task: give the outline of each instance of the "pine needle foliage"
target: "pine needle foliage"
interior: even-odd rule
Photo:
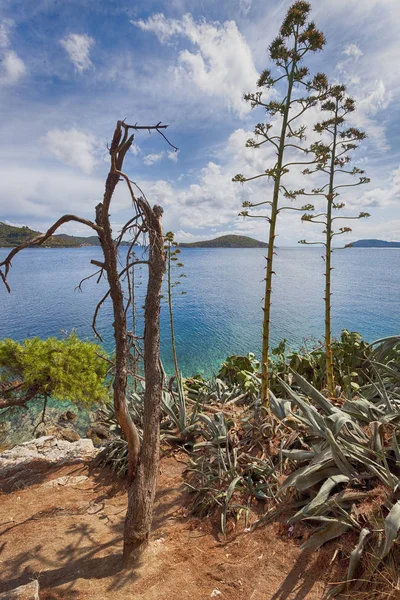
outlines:
[[[104,403],[108,397],[105,379],[109,365],[105,359],[107,355],[103,349],[97,344],[81,340],[74,333],[63,339],[58,339],[54,337],[44,340],[37,338],[27,339],[20,343],[11,339],[0,340],[0,386],[1,395],[5,401],[15,400],[14,405],[24,405],[22,400],[30,401],[48,397],[57,400],[65,400],[84,406]]]

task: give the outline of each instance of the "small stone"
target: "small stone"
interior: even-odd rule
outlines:
[[[67,486],[71,486],[79,484],[85,482],[89,478],[86,476],[65,476],[46,482],[41,487],[50,488],[54,488]]]
[[[39,584],[37,580],[35,580],[28,584],[0,594],[0,600],[39,600]]]
[[[71,442],[74,442],[80,440],[80,435],[75,431],[69,428],[63,428],[61,432],[60,431],[61,439]]]

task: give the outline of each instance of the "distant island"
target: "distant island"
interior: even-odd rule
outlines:
[[[225,235],[211,240],[188,243],[180,243],[179,246],[183,248],[267,248],[269,244],[259,241],[247,236],[233,235]]]
[[[400,242],[390,242],[382,240],[374,239],[366,239],[360,240],[352,243],[352,247],[365,248],[400,248]]]
[[[0,247],[15,247],[23,243],[40,234],[40,232],[33,230],[26,226],[20,227],[13,226],[0,222]],[[94,246],[98,246],[101,245],[97,236],[82,237],[63,234],[57,234],[48,239],[43,245],[43,247],[60,248]],[[122,242],[122,245],[127,245],[127,242]]]

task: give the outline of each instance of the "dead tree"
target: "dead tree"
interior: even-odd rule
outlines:
[[[169,143],[162,130],[168,126],[159,123],[153,126],[128,125],[123,121],[118,121],[110,148],[111,164],[105,187],[103,202],[96,206],[95,221],[68,214],[63,216],[44,233],[14,248],[0,265],[0,277],[10,292],[8,277],[12,259],[23,249],[31,245],[40,246],[54,234],[61,225],[73,221],[85,224],[97,233],[103,253],[103,261],[90,261],[100,269],[89,277],[98,276],[98,282],[104,276],[108,283],[108,290],[95,309],[92,326],[97,338],[102,339],[96,328],[96,319],[102,304],[110,297],[113,306],[115,349],[115,358],[113,388],[114,407],[117,418],[128,444],[129,451],[128,486],[128,504],[124,537],[124,563],[128,564],[131,560],[138,557],[147,544],[150,532],[157,477],[159,456],[159,427],[163,380],[164,376],[160,358],[160,295],[165,266],[164,240],[161,221],[163,210],[160,206],[151,207],[145,198],[136,196],[134,192],[135,185],[122,170],[125,157],[134,139],[133,130],[155,130]],[[133,300],[130,296],[132,287],[125,292],[122,282],[135,264],[146,264],[148,268],[148,280],[145,304],[144,349],[144,373],[145,385],[143,441],[141,447],[137,429],[130,416],[126,402],[129,348],[127,325],[127,309]],[[110,220],[110,206],[116,186],[121,181],[125,181],[131,197],[134,215],[123,227],[118,237],[114,241]],[[148,237],[148,255],[145,260],[137,260],[133,254],[133,248],[143,233]],[[122,269],[119,263],[119,247],[125,235],[130,235],[130,246],[127,253],[126,263]]]

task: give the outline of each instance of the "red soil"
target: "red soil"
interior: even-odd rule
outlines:
[[[227,542],[222,539],[210,520],[200,521],[187,517],[187,498],[183,485],[184,462],[177,456],[162,458],[151,543],[141,565],[129,572],[121,570],[122,533],[126,501],[123,485],[104,471],[89,472],[88,466],[80,464],[55,468],[37,469],[35,480],[27,487],[6,491],[0,495],[0,592],[10,590],[35,578],[39,579],[41,600],[71,599],[160,600],[205,600],[209,598],[236,600],[321,600],[325,587],[323,582],[333,577],[330,564],[334,551],[332,546],[312,555],[301,553],[298,547],[299,541],[289,536],[287,528],[274,523],[249,534],[232,526]],[[43,483],[65,475],[90,475],[85,481],[70,486],[46,487]]]

